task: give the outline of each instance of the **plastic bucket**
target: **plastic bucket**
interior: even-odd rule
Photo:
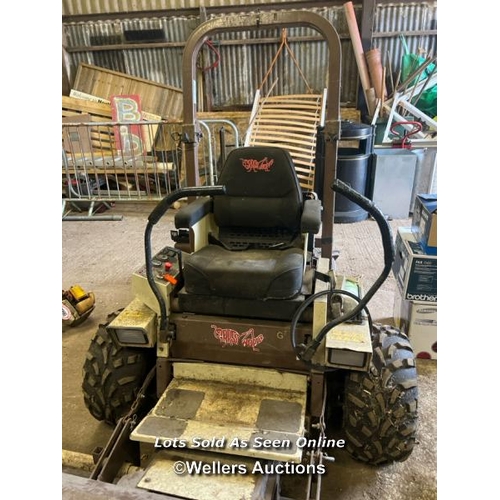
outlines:
[[[341,142],[338,149],[337,164],[337,172],[336,177],[364,196],[367,194],[367,187],[373,149],[373,126],[365,124],[341,121]],[[335,202],[334,223],[350,223],[364,220],[368,217],[368,213],[356,204],[350,201],[339,193],[335,194]],[[342,141],[350,145],[348,147],[342,147]]]
[[[346,121],[341,121],[341,136],[339,144],[339,149],[351,148],[355,147],[358,150],[359,154],[367,154],[373,152],[373,127],[370,125]]]
[[[338,152],[337,169],[337,178],[347,184],[362,195],[366,195],[366,191],[368,176],[368,170],[371,154],[359,154],[359,150],[352,148],[339,148]],[[340,194],[336,192],[335,199],[335,204],[334,223],[351,223],[361,221],[367,219],[368,213],[363,209]]]

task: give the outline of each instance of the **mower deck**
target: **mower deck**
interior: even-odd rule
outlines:
[[[178,363],[174,365],[174,378],[156,405],[131,433],[132,440],[155,444],[157,448],[172,449],[190,449],[278,461],[301,462],[302,450],[296,446],[297,439],[304,435],[305,424],[307,381],[306,376],[267,369],[204,364]]]

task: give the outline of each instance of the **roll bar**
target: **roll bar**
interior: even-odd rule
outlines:
[[[196,84],[196,63],[199,51],[207,38],[219,33],[275,28],[280,29],[292,27],[310,27],[319,32],[326,40],[329,50],[327,96],[325,124],[325,166],[323,180],[323,204],[321,250],[322,256],[331,259],[335,193],[329,188],[336,177],[338,141],[340,137],[340,92],[341,70],[341,48],[338,33],[327,19],[316,13],[304,11],[290,11],[286,12],[262,12],[242,15],[226,16],[206,21],[198,26],[192,33],[186,43],[183,54],[183,122],[182,137],[184,148],[187,186],[199,186],[198,163],[198,144],[201,130],[197,121]]]

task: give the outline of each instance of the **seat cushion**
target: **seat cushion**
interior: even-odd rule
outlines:
[[[302,285],[304,262],[303,250],[298,248],[289,248],[284,250],[268,249],[252,249],[241,252],[227,250],[221,246],[209,245],[184,258],[184,282],[186,292],[204,295],[213,295],[223,297],[232,297],[250,299],[285,299],[292,298],[300,292]]]

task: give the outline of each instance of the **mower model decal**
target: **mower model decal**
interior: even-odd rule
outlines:
[[[240,333],[233,329],[227,328],[221,328],[215,325],[210,325],[213,330],[213,334],[216,339],[219,340],[223,348],[227,345],[241,345],[244,347],[252,348],[253,351],[260,351],[255,347],[264,341],[264,336],[261,334],[254,336],[254,329],[251,328],[245,332]]]
[[[254,172],[261,171],[270,172],[271,167],[274,163],[274,159],[268,159],[266,156],[263,160],[249,159],[245,159],[241,158],[242,164],[247,172]]]

